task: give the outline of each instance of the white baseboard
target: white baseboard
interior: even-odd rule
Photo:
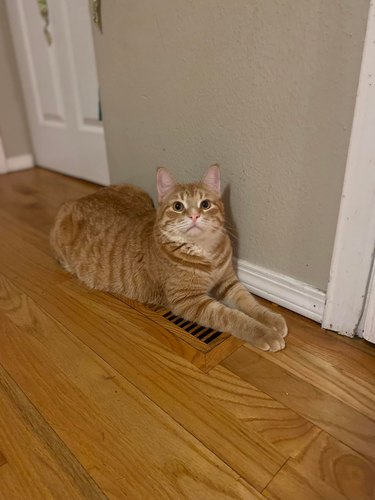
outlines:
[[[325,293],[314,287],[289,277],[255,265],[243,260],[237,260],[237,272],[240,280],[252,293],[275,303],[320,323],[322,322],[323,315],[325,304]]]
[[[7,171],[12,172],[25,169],[30,168],[35,166],[33,155],[29,154],[25,154],[27,155],[22,155],[8,158],[6,162]]]

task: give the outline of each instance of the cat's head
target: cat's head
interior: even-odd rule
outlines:
[[[223,205],[220,195],[220,171],[218,165],[212,165],[208,169],[201,182],[189,184],[178,184],[166,168],[160,167],[157,172],[157,187],[159,202],[157,213],[158,228],[168,240],[182,243],[189,242],[199,243],[204,241],[216,239],[225,233],[224,226],[225,218]]]

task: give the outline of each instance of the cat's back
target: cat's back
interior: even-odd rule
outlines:
[[[153,202],[150,196],[143,190],[135,186],[124,184],[102,188],[95,192],[89,195],[72,202],[70,206],[78,215],[82,212],[86,217],[88,214],[104,218],[109,215],[114,216],[118,215],[127,217],[140,216],[148,212],[154,208]]]
[[[143,244],[144,234],[152,226],[155,215],[155,211],[151,197],[140,188],[125,184],[103,188],[89,195],[74,201],[67,202],[60,207],[50,234],[50,241],[52,249],[56,257],[67,270],[74,272],[82,278],[89,276],[91,282],[94,277],[100,280],[103,274],[109,274],[109,266],[113,265],[110,260],[115,256],[114,249],[126,240],[127,246],[140,248]],[[88,279],[84,279],[89,285]]]
[[[143,190],[134,186],[126,184],[102,188],[91,194],[76,200],[64,203],[60,208],[56,218],[54,228],[60,227],[63,220],[65,220],[62,229],[68,230],[69,220],[81,226],[102,223],[107,224],[117,219],[125,222],[127,219],[142,218],[143,215],[148,214],[154,210],[153,202],[150,196]]]

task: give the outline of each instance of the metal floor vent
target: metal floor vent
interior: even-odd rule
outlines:
[[[155,323],[155,328],[149,329],[150,332],[166,345],[178,354],[191,362],[203,371],[207,372],[240,347],[244,343],[226,332],[221,332],[184,319],[175,315],[169,310],[161,306],[153,305],[144,305],[131,299],[116,295],[116,297],[126,304],[139,312]]]

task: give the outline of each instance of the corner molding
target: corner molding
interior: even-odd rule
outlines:
[[[237,273],[240,280],[252,293],[275,303],[315,321],[321,324],[325,305],[325,300],[326,294],[322,291],[310,285],[292,278],[252,264],[244,260],[239,259],[237,262]]]

